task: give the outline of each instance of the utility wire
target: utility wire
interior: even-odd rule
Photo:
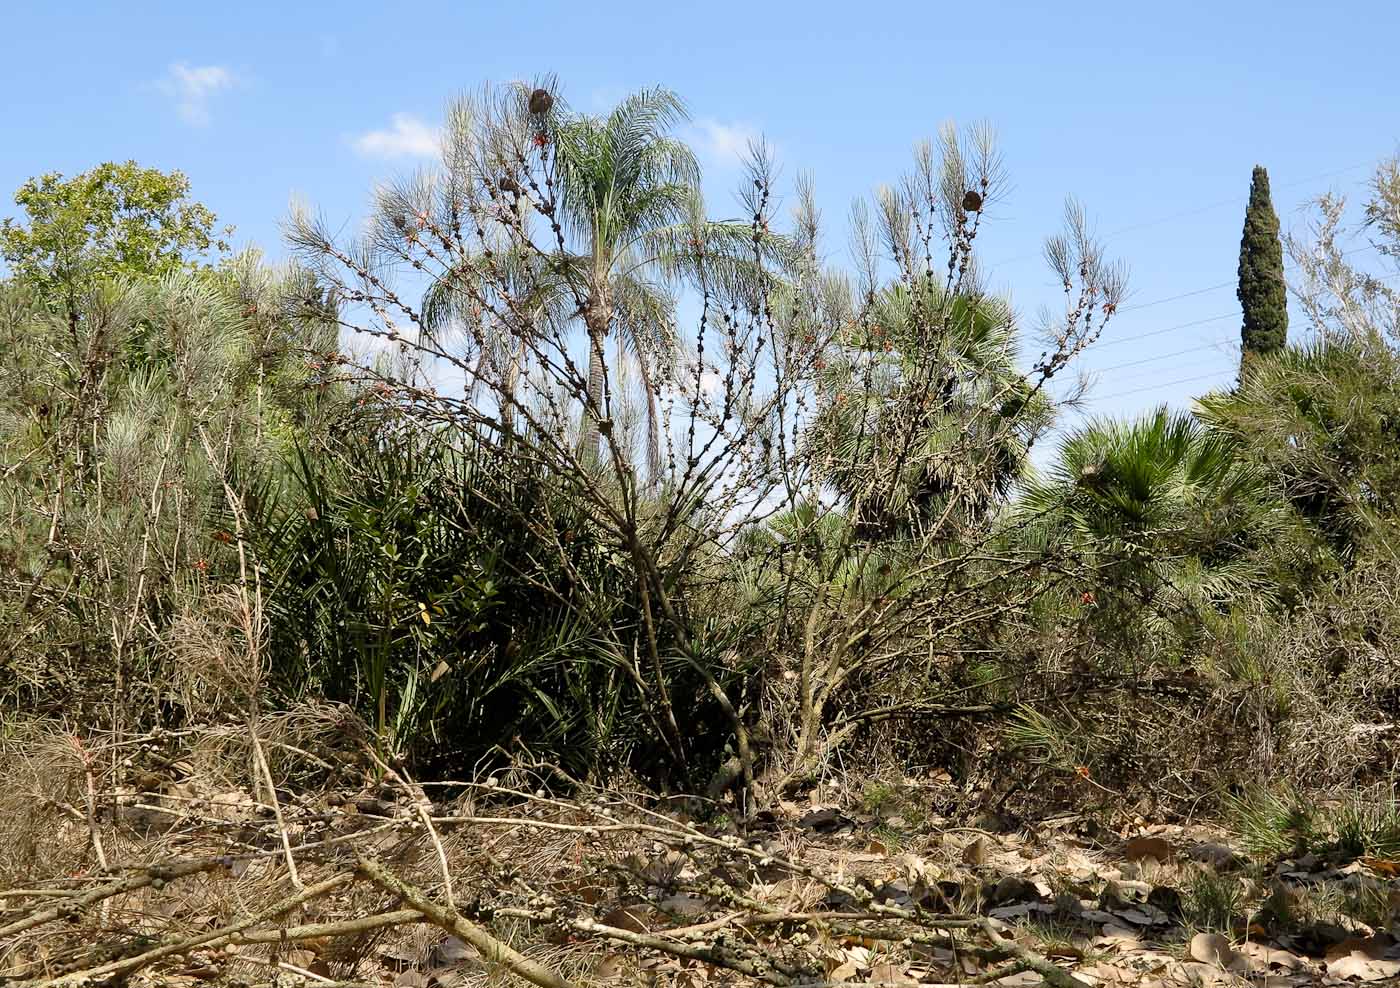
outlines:
[[[1165,360],[1210,349],[1214,349],[1223,345],[1223,341],[1216,341],[1164,354],[1156,355],[1101,368],[1093,368],[1092,373],[1104,373],[1132,367],[1161,360]]]
[[[1125,374],[1115,374],[1104,383],[1110,386],[1115,386],[1120,388],[1142,386],[1136,383],[1160,379],[1165,374],[1184,374],[1201,373],[1217,369],[1222,366],[1237,367],[1238,361],[1228,361],[1223,364],[1219,358],[1193,361],[1174,362],[1170,365],[1141,369]]]
[[[1210,373],[1165,382],[1102,396],[1096,396],[1095,400],[1102,401],[1125,397],[1157,390],[1178,385],[1197,382],[1209,379],[1218,379],[1222,372],[1218,371]]]
[[[1156,219],[1120,228],[1105,235],[1105,240],[1122,234],[1148,228],[1178,219],[1205,213],[1224,206],[1238,204],[1242,201],[1237,195],[1228,198]],[[1276,186],[1279,189],[1288,189],[1334,177],[1370,165],[1369,161]]]
[[[1102,239],[1106,242],[1114,237],[1130,232],[1146,229],[1179,219],[1201,214],[1229,205],[1240,205],[1248,200],[1234,196],[1205,205],[1119,228],[1104,235]],[[1271,186],[1275,189],[1288,189],[1334,177],[1370,165],[1368,161],[1280,185]],[[988,266],[988,271],[994,270],[998,267],[1039,256],[1039,252],[1022,254],[992,262]]]
[[[1143,303],[1119,307],[1118,312],[1124,312],[1135,311],[1207,293],[1238,284],[1236,278],[1225,282]],[[1366,250],[1373,249],[1373,245],[1367,244],[1342,253],[1338,257],[1345,257]],[[1296,265],[1288,264],[1285,268],[1292,267],[1296,269]]]
[[[1092,349],[1098,349],[1125,344],[1179,330],[1241,316],[1241,311],[1237,309],[1223,314],[1182,323],[1130,336],[1119,337],[1102,342],[1097,342],[1092,345]]]
[[[1181,329],[1243,315],[1239,309],[1222,315],[1175,325],[1143,333],[1120,337],[1094,344],[1095,349],[1139,340]],[[1131,308],[1138,309],[1156,305],[1195,295],[1237,283],[1232,281],[1206,289],[1202,289],[1132,307],[1126,307],[1118,311],[1127,311]],[[1373,245],[1366,245],[1341,253],[1340,258],[1366,250],[1373,249]],[[1381,278],[1380,281],[1387,282],[1389,278]]]

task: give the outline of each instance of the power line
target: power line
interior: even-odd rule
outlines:
[[[1147,381],[1160,378],[1163,374],[1170,373],[1182,374],[1202,372],[1221,367],[1222,365],[1237,366],[1237,361],[1222,360],[1219,356],[1204,360],[1173,362],[1169,365],[1145,368],[1122,374],[1114,374],[1106,383],[1119,386],[1131,385],[1135,382]]]
[[[1177,324],[1146,332],[1095,343],[1094,349],[1130,343],[1180,330],[1242,316],[1240,309],[1219,315]],[[1129,367],[1153,363],[1220,346],[1223,340],[1191,347],[1165,354],[1155,355],[1092,370],[1093,373],[1104,373]],[[1094,401],[1110,400],[1208,379],[1218,376],[1215,372],[1094,397]],[[1119,312],[1143,309],[1214,291],[1236,283],[1230,281],[1137,305],[1120,308]],[[1345,257],[1376,248],[1374,244],[1365,244],[1340,253],[1337,257]]]
[[[1214,285],[1143,303],[1120,307],[1117,311],[1122,312],[1136,311],[1179,300],[1204,294],[1237,284],[1237,280],[1231,280]]]
[[[1119,228],[1104,235],[1102,239],[1106,242],[1114,237],[1211,211],[1229,205],[1240,205],[1248,200],[1235,196],[1201,206]],[[1370,165],[1369,161],[1272,187],[1280,190],[1296,187],[1334,177]],[[999,267],[1038,256],[1039,252],[1029,252],[989,263],[989,270],[994,270]]]
[[[1130,336],[1120,337],[1104,342],[1095,344],[1096,348],[1111,346],[1159,335],[1179,329],[1189,328],[1194,326],[1243,315],[1239,309],[1221,315],[1184,323]],[[1201,289],[1137,306],[1121,308],[1120,312],[1157,305],[1224,287],[1236,283],[1232,281],[1206,289]],[[1365,250],[1373,249],[1373,245],[1365,245],[1342,253],[1338,257],[1349,256]],[[1383,282],[1389,282],[1389,278],[1379,278]]]
[[[1093,345],[1093,349],[1100,349],[1132,342],[1139,340],[1162,335],[1166,333],[1232,318],[1238,318],[1242,313],[1238,309],[1231,312],[1161,328],[1144,333],[1136,334],[1132,336],[1120,337],[1103,342],[1097,342]]]
[[[1164,382],[1144,387],[1115,393],[1110,395],[1096,396],[1094,400],[1101,401],[1116,399],[1184,384],[1192,383],[1204,380],[1218,378],[1222,372],[1218,371],[1210,373]]]
[[[1218,284],[1143,303],[1119,307],[1118,312],[1135,311],[1211,292],[1237,284],[1237,280],[1232,279]],[[1341,253],[1337,257],[1345,257],[1366,250],[1372,249],[1373,245],[1367,244]],[[1286,264],[1285,268],[1296,268],[1296,264]]]
[[[1172,358],[1209,349],[1214,349],[1222,345],[1222,342],[1217,341],[1169,353],[1147,357],[1102,368],[1094,368],[1092,373],[1104,373],[1136,366],[1143,364]]]
[[[1172,214],[1168,216],[1120,228],[1105,235],[1105,240],[1129,232],[1133,232],[1175,220],[1201,214],[1224,206],[1240,204],[1241,200],[1237,195],[1213,203]],[[1288,189],[1334,177],[1370,165],[1369,161],[1276,186],[1279,189]]]

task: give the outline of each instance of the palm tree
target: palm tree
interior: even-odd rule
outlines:
[[[956,520],[983,519],[1007,495],[1025,465],[1030,444],[1049,419],[1049,401],[1032,391],[1016,365],[1016,332],[1010,309],[1003,301],[972,292],[950,291],[926,278],[897,282],[874,295],[821,375],[822,406],[814,436],[822,448],[832,484],[852,508],[862,528],[885,536],[942,515],[951,498],[957,498]]]
[[[536,307],[534,332],[576,318],[582,321],[589,339],[582,447],[587,455],[599,455],[602,430],[611,428],[605,356],[608,340],[616,334],[635,359],[647,401],[649,465],[653,479],[660,470],[659,421],[653,377],[656,366],[679,359],[679,342],[674,328],[675,292],[685,284],[727,298],[753,295],[763,275],[757,249],[765,260],[782,260],[782,240],[745,222],[706,220],[700,189],[700,168],[692,149],[670,133],[688,118],[682,101],[667,89],[647,89],[626,98],[607,116],[568,113],[551,93],[546,112],[531,111],[531,90],[518,83],[516,104],[543,146],[552,146],[556,202],[549,204],[549,218],[559,224],[555,244],[518,244],[506,256],[521,284]],[[435,329],[462,315],[460,285],[471,280],[472,257],[432,285],[425,308],[425,323]],[[516,356],[496,361],[518,375],[524,340],[511,344]]]
[[[1017,506],[1019,532],[1026,540],[1069,549],[1091,571],[1085,586],[1077,587],[1105,621],[1123,618],[1130,631],[1187,609],[1199,611],[1224,605],[1247,591],[1255,599],[1268,595],[1275,581],[1267,579],[1287,532],[1287,522],[1262,473],[1241,457],[1238,445],[1225,434],[1207,429],[1188,414],[1171,414],[1165,406],[1134,421],[1095,421],[1063,441],[1056,464],[1044,475],[1032,478]]]
[[[474,333],[482,347],[475,384],[488,381],[503,394],[513,395],[526,368],[532,343],[552,327],[560,326],[569,319],[567,289],[537,252],[507,242],[500,244],[489,259],[479,254],[462,259],[447,273],[433,281],[426,291],[421,310],[423,329],[431,335],[441,335],[457,325],[466,324],[481,330],[482,299],[490,305],[512,306],[522,313],[510,332]],[[500,408],[502,427],[507,432],[513,431],[514,415],[511,407]]]

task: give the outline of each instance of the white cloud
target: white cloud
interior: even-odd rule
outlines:
[[[211,121],[209,102],[212,94],[238,85],[238,78],[230,69],[219,65],[191,66],[181,62],[171,65],[165,78],[156,83],[156,88],[174,101],[176,110],[182,120],[193,126],[206,127]]]
[[[390,128],[367,132],[353,139],[353,146],[362,155],[381,158],[430,157],[438,154],[441,144],[441,134],[439,130],[409,114],[398,113],[392,116]]]
[[[703,392],[713,399],[721,394],[724,384],[724,380],[716,371],[706,371],[701,375],[700,382],[700,386]]]
[[[750,145],[761,140],[761,135],[756,128],[741,122],[726,123],[709,118],[695,121],[690,130],[690,139],[702,156],[715,165],[732,167],[748,159]]]

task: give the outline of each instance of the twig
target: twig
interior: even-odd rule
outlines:
[[[111,872],[95,817],[96,796],[96,784],[92,757],[84,748],[80,739],[75,735],[69,735],[69,739],[83,765],[86,785],[85,815],[90,837],[102,873]]]
[[[444,892],[447,908],[452,910],[456,908],[454,899],[450,868],[446,852],[432,817],[432,805],[423,788],[412,781],[405,773],[401,774],[386,763],[370,745],[364,745],[363,749],[379,766],[388,776],[396,781],[407,790],[413,800],[415,809],[433,844],[438,858],[444,884]]]
[[[300,889],[304,887],[301,881],[293,855],[290,839],[281,808],[274,781],[260,741],[256,723],[256,710],[249,715],[248,729],[256,762],[269,791],[269,798],[275,817],[291,882],[294,888]]]
[[[524,956],[482,928],[468,921],[453,909],[444,908],[430,900],[423,891],[408,884],[368,857],[360,856],[356,863],[357,870],[380,888],[393,893],[436,925],[477,949],[488,963],[498,964],[540,988],[575,988],[574,982]]]
[[[387,927],[430,922],[420,911],[413,909],[403,909],[348,920],[304,925],[279,929],[243,932],[229,936],[230,943],[266,943],[311,940],[355,935]]]
[[[1091,988],[1086,982],[1061,969],[1047,959],[1023,946],[1013,939],[1003,938],[993,921],[980,917],[977,924],[998,950],[1002,951],[1030,970],[1042,976],[1046,982],[1057,988]]]
[[[143,874],[113,882],[79,895],[73,895],[61,904],[38,912],[0,928],[0,937],[10,936],[62,918],[77,916],[82,909],[112,897],[147,887],[158,881],[165,881],[226,867],[224,860],[213,859],[158,866],[148,866]]]
[[[723,943],[692,944],[675,941],[664,937],[608,926],[589,919],[562,919],[558,922],[568,928],[677,957],[701,961],[726,968],[782,988],[801,983],[800,979],[779,969],[767,955],[751,959],[739,956],[726,948]]]
[[[122,977],[169,956],[186,953],[198,948],[232,941],[236,935],[258,924],[287,912],[301,904],[320,897],[354,881],[354,875],[342,874],[302,889],[265,910],[247,917],[231,925],[158,947],[138,955],[58,977],[41,983],[44,987],[84,983],[95,979],[113,976]]]

